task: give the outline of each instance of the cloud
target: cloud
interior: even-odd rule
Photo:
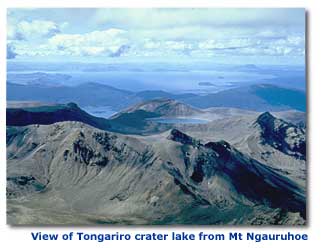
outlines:
[[[141,37],[134,37],[126,31],[115,29],[98,31],[82,34],[58,34],[52,37],[42,44],[37,44],[15,43],[16,53],[28,56],[49,56],[53,55],[70,56],[96,56],[117,57],[124,56],[163,57],[168,56],[172,57],[189,56],[203,56],[207,57],[219,55],[232,55],[234,56],[241,55],[292,56],[300,56],[304,55],[305,42],[303,37],[299,36],[290,36],[282,38],[259,38],[255,37],[241,38],[237,37],[233,38],[220,37],[215,39],[185,40],[160,40]]]
[[[115,52],[111,52],[109,56],[112,57],[119,57],[128,52],[130,48],[130,46],[128,45],[121,45]]]
[[[284,56],[288,55],[295,56],[300,56],[304,55],[305,51],[304,47],[305,41],[303,37],[299,36],[277,37],[265,37],[261,36],[261,39],[255,36],[250,38],[249,38],[208,40],[200,42],[198,46],[200,50],[210,50],[215,52],[219,54],[225,53],[230,55],[234,54],[243,55],[255,55],[278,56]]]
[[[22,33],[19,32],[16,27],[10,24],[8,24],[7,27],[7,39],[10,40],[23,40],[25,39]]]
[[[51,37],[59,33],[60,33],[60,29],[58,25],[51,21],[35,20],[30,22],[24,21],[23,21],[17,24],[17,30],[27,39],[34,36],[43,37]]]
[[[136,50],[136,54],[140,56],[151,57],[156,57],[161,56],[159,57],[169,56],[173,57],[174,56],[189,56],[192,51],[196,48],[196,44],[194,42],[190,41],[161,40],[162,41],[147,39],[145,39],[141,45],[135,46]]]
[[[61,28],[57,23],[50,21],[38,20],[34,20],[29,22],[27,21],[21,21],[17,23],[14,24],[10,23],[8,25],[8,29],[7,36],[9,40],[31,40],[43,38],[48,38],[53,36],[61,32]],[[64,27],[68,24],[63,22],[62,27]]]
[[[121,28],[126,28],[130,27],[135,28],[164,28],[200,25],[205,26],[217,27],[224,26],[224,27],[231,26],[286,26],[286,27],[299,25],[303,21],[296,17],[300,14],[304,19],[304,9],[293,9],[289,11],[289,9],[232,9],[222,9],[218,8],[212,9],[170,9],[159,9],[98,9],[92,19],[93,23],[112,25]]]
[[[60,34],[56,35],[49,39],[48,43],[51,47],[56,49],[67,54],[75,56],[108,56],[115,57],[120,56],[128,51],[130,46],[128,38],[126,36],[126,31],[119,29],[109,29],[107,30],[99,31],[95,31],[83,34]]]
[[[236,38],[238,39],[234,39],[214,40],[208,40],[199,43],[199,48],[202,49],[213,50],[236,49],[244,48],[252,46],[256,46],[261,41],[257,41],[247,38]]]
[[[14,41],[14,54],[26,56],[41,56],[46,57],[57,56],[80,57],[120,57],[125,56],[130,57],[179,58],[183,56],[191,58],[223,56],[300,56],[304,55],[305,44],[304,33],[304,9],[298,9],[84,9],[82,13],[88,19],[84,25],[80,25],[79,10],[73,9],[37,9],[24,13],[21,9],[9,16],[7,32],[8,41]]]
[[[7,44],[7,59],[14,59],[17,55],[17,54],[14,50],[14,48],[12,44]]]

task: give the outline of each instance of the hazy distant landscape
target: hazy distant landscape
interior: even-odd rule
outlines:
[[[35,85],[39,79],[43,83],[55,85],[60,84],[71,86],[92,82],[96,82],[117,88],[131,91],[158,90],[169,91],[173,93],[213,93],[227,89],[259,83],[273,83],[279,86],[288,87],[304,90],[305,88],[302,83],[305,79],[304,73],[305,68],[301,66],[264,66],[246,65],[242,66],[217,64],[213,63],[205,62],[198,64],[199,68],[193,64],[183,64],[179,65],[171,64],[163,64],[159,65],[151,63],[139,64],[119,64],[113,67],[108,64],[104,65],[95,63],[91,64],[79,63],[60,64],[58,63],[33,63],[31,68],[30,63],[8,62],[8,81],[23,84]],[[205,81],[210,84],[205,85],[199,84]],[[96,71],[91,69],[96,66]],[[175,80],[175,84],[171,83]]]
[[[69,74],[60,70],[67,65],[49,64],[48,67],[60,71],[42,72],[12,72],[16,66],[11,62],[9,68],[7,86],[7,99],[12,101],[19,100],[66,103],[72,101],[89,110],[95,112],[94,108],[106,109],[108,111],[103,116],[107,117],[114,111],[118,111],[138,102],[155,98],[169,98],[176,99],[200,108],[217,107],[232,107],[263,111],[268,110],[296,109],[305,112],[305,72],[304,67],[280,67],[272,66],[273,69],[261,69],[254,65],[235,66],[219,65],[212,64],[212,71],[208,64],[203,65],[207,70],[189,70],[187,65],[182,69],[183,65],[177,67],[182,71],[175,71],[175,66],[168,64],[169,71],[155,69],[155,65],[146,64],[143,71],[137,71],[140,64],[134,65],[118,65],[108,71],[86,72],[87,65],[89,69],[95,65],[80,63],[68,65],[75,70]],[[34,69],[40,69],[46,66],[38,63],[34,65]],[[110,65],[97,64],[101,69],[110,67]],[[26,62],[26,67],[30,70],[30,65]],[[21,61],[18,66],[24,68]],[[205,80],[208,84],[199,84]],[[250,97],[252,101],[245,101]],[[130,71],[127,68],[136,68]],[[298,74],[295,80],[291,79]],[[94,97],[87,98],[88,94]],[[270,88],[261,87],[265,85]],[[270,70],[271,74],[266,73]]]
[[[7,154],[7,223],[14,225],[64,224],[193,225],[306,225],[306,158],[306,85],[304,55],[304,10],[261,10],[260,18],[250,10],[238,10],[242,18],[226,9],[227,19],[214,10],[153,10],[146,16],[144,10],[116,10],[84,9],[83,14],[88,16],[88,22],[79,28],[74,10],[60,9],[62,20],[58,19],[51,9],[34,9],[27,13],[33,21],[24,20],[27,12],[23,10],[9,11],[8,23],[16,28],[8,35],[7,56],[7,87],[6,132]],[[180,32],[172,32],[166,22],[168,18],[177,23]],[[143,22],[151,13],[158,22],[153,23]],[[118,12],[128,17],[125,22],[117,19]],[[253,21],[263,25],[264,32],[252,25]],[[264,26],[274,17],[278,25]],[[208,22],[218,26],[215,36]],[[105,20],[113,11],[117,12],[110,21]],[[239,27],[231,30],[230,21]],[[285,14],[289,23],[282,22]],[[195,24],[200,26],[195,34]],[[177,14],[183,21],[177,22]]]

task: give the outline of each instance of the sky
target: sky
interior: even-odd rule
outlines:
[[[304,64],[305,58],[305,9],[67,9],[36,9],[9,9],[7,15],[7,59],[13,61],[91,61],[96,62],[109,61],[189,61],[193,63],[202,60],[218,63],[232,63],[245,64],[249,63],[278,64]]]

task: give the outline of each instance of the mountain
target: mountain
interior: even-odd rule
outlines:
[[[277,118],[270,113],[265,112],[263,113],[250,112],[246,111],[245,114],[234,113],[233,115],[230,115],[231,111],[224,110],[228,115],[224,118],[216,119],[205,124],[199,125],[180,125],[179,129],[191,136],[197,137],[205,142],[224,140],[235,146],[238,150],[256,160],[276,170],[284,176],[292,180],[305,187],[306,183],[306,153],[305,149],[306,145],[306,133],[305,128],[296,125],[290,122],[294,118],[290,117],[293,115],[297,116],[298,112],[276,112],[280,116],[287,116],[287,121]],[[214,109],[209,110],[214,114],[217,113]],[[300,119],[304,117],[300,115]],[[218,113],[221,113],[221,108]]]
[[[52,124],[57,122],[70,121],[77,121],[85,123],[97,128],[107,130],[110,126],[107,120],[103,118],[99,118],[91,115],[80,109],[75,103],[61,104],[44,104],[40,105],[40,103],[36,104],[34,103],[32,107],[27,107],[23,108],[20,103],[20,105],[16,103],[18,108],[10,108],[10,107],[6,109],[6,122],[7,126],[26,126],[32,124],[46,124],[44,125]]]
[[[305,140],[306,136],[304,130],[290,123],[284,121],[273,116],[268,112],[261,114],[257,119],[256,123],[260,127],[261,131],[262,142],[268,144],[276,149],[277,149],[286,154],[294,156],[300,159],[306,159],[306,142]]]
[[[104,130],[130,134],[148,134],[159,133],[174,127],[189,129],[188,131],[196,129],[198,130],[197,136],[202,137],[205,133],[208,137],[212,137],[213,131],[212,126],[216,123],[220,123],[223,118],[231,121],[235,120],[239,123],[234,124],[241,127],[236,133],[249,129],[241,126],[239,118],[243,119],[256,117],[259,113],[258,112],[229,108],[212,108],[204,110],[197,109],[183,103],[169,99],[156,99],[143,102],[135,105],[116,114],[108,119],[100,118],[94,116],[87,113],[81,109],[74,103],[64,104],[18,101],[11,101],[7,102],[7,125],[14,126],[23,126],[33,124],[51,124],[64,121],[79,121],[100,129]],[[275,114],[280,117],[303,128],[305,127],[305,113],[294,111],[275,112]],[[184,123],[180,124],[180,120],[190,119],[195,119],[206,120],[200,125]],[[171,118],[179,121],[168,123],[155,121],[158,119],[165,119]],[[229,132],[216,125],[215,130],[222,130],[219,136],[228,134]],[[229,123],[224,123],[226,127],[233,125]]]
[[[304,128],[296,126],[294,124],[275,117],[266,111],[260,115],[254,120],[249,128],[249,133],[247,137],[242,140],[239,144],[240,147],[243,147],[242,151],[246,151],[253,158],[273,168],[283,175],[295,181],[304,187],[306,187],[307,170],[306,169],[306,132]]]
[[[278,118],[282,119],[295,125],[301,128],[306,129],[307,124],[306,121],[306,115],[308,115],[304,112],[294,110],[290,110],[288,111],[274,112],[273,115]]]
[[[200,183],[206,178],[210,178],[214,175],[222,180],[227,180],[238,193],[254,201],[267,203],[271,206],[284,208],[293,211],[304,211],[304,201],[302,197],[302,191],[298,187],[265,166],[246,156],[225,141],[202,143],[179,131],[174,129],[168,138],[185,145],[191,146],[199,152],[199,157],[194,158],[195,160],[190,164],[194,165],[192,174],[190,178],[195,182]],[[194,155],[185,155],[186,162],[185,165],[188,166],[188,162]],[[296,208],[296,196],[301,202]],[[280,203],[284,200],[283,195],[291,202],[286,202]],[[285,186],[287,181],[291,185]],[[298,190],[293,194],[293,189]],[[262,181],[262,175],[266,179]],[[287,197],[285,192],[290,193]],[[256,185],[251,189],[251,185]]]
[[[48,85],[24,85],[7,82],[7,101],[37,101],[46,102],[63,103],[74,102],[81,106],[110,106],[117,110],[124,108],[140,101],[140,99],[136,97],[134,93],[109,86],[95,83],[89,83],[73,86],[64,86],[60,85],[56,86]]]
[[[177,102],[173,100],[160,100],[148,101],[134,106],[126,111],[121,112],[108,119],[93,116],[84,111],[74,103],[62,104],[54,104],[34,102],[9,102],[6,111],[6,116],[7,126],[26,126],[32,124],[40,124],[47,125],[65,121],[78,121],[103,130],[111,131],[128,134],[144,134],[159,133],[169,129],[173,126],[150,121],[149,119],[162,116],[166,116],[166,114],[191,114],[198,111],[186,105]]]
[[[280,111],[293,109],[306,112],[306,99],[305,92],[295,89],[284,88],[269,84],[258,84],[249,86],[236,88],[227,90],[212,94],[182,99],[182,101],[196,107],[202,108],[219,107],[227,107],[238,108],[257,111]]]
[[[250,87],[252,88],[251,92],[252,92],[262,99],[264,100],[272,106],[280,106],[281,109],[283,105],[284,106],[289,109],[293,109],[305,112],[306,110],[306,92],[300,90],[287,88],[284,88],[272,85],[267,84],[263,84],[261,85],[257,85]]]
[[[146,135],[155,133],[159,133],[169,129],[172,125],[163,124],[155,122],[149,119],[159,117],[161,116],[152,112],[148,112],[144,110],[137,110],[133,112],[123,112],[115,115],[110,118],[109,121],[111,128],[108,130],[112,131],[125,134],[133,134]]]
[[[157,116],[170,117],[188,116],[200,114],[202,113],[202,111],[193,107],[175,100],[171,99],[159,98],[161,99],[156,99],[142,102],[126,109],[122,111],[115,115],[117,116],[121,115],[125,113],[133,113],[140,110],[143,111],[153,113]]]
[[[161,118],[172,117],[176,118],[179,117],[185,117],[197,115],[204,113],[201,110],[194,108],[186,104],[181,103],[175,100],[169,99],[156,99],[142,102],[124,110],[116,114],[110,118],[111,131],[122,133],[133,134],[144,134],[144,135],[163,132],[173,127],[173,124],[159,123],[150,119],[154,118],[163,117]]]
[[[305,224],[305,190],[294,182],[265,165],[249,157],[225,141],[203,142],[176,129],[152,136],[132,136],[103,131],[79,122],[63,122],[50,125],[34,125],[23,127],[7,128],[7,191],[8,223],[13,224],[98,224],[218,224]]]

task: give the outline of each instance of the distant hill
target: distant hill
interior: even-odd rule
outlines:
[[[269,84],[260,84],[226,90],[219,92],[205,95],[187,94],[174,94],[163,91],[143,91],[137,93],[119,89],[106,85],[95,83],[87,83],[75,86],[71,86],[33,85],[24,85],[7,82],[7,100],[12,101],[33,101],[63,103],[74,102],[81,106],[110,106],[113,110],[118,111],[129,107],[135,104],[149,100],[166,99],[177,100],[198,108],[222,107],[235,108],[258,111],[280,111],[292,109],[302,111],[306,111],[306,99],[305,92],[300,90],[288,88],[284,88]]]
[[[265,84],[261,85],[255,85],[251,87],[251,91],[249,92],[253,93],[265,101],[272,106],[280,106],[282,109],[282,106],[287,107],[290,109],[295,109],[301,111],[306,111],[306,94],[304,91],[293,89],[283,88],[271,85]]]
[[[279,111],[293,109],[301,111],[306,111],[306,99],[305,92],[299,90],[279,87],[274,85],[266,84],[262,84],[258,85],[253,85],[245,87],[241,87],[227,90],[216,93],[203,96],[198,96],[185,99],[181,101],[200,108],[221,107],[227,107],[238,108],[257,111]]]
[[[14,101],[33,101],[50,102],[63,103],[74,102],[81,106],[111,106],[113,109],[118,110],[126,107],[140,101],[140,100],[134,93],[109,86],[95,83],[87,83],[75,86],[65,86],[21,85],[8,82],[7,85],[7,100]]]

